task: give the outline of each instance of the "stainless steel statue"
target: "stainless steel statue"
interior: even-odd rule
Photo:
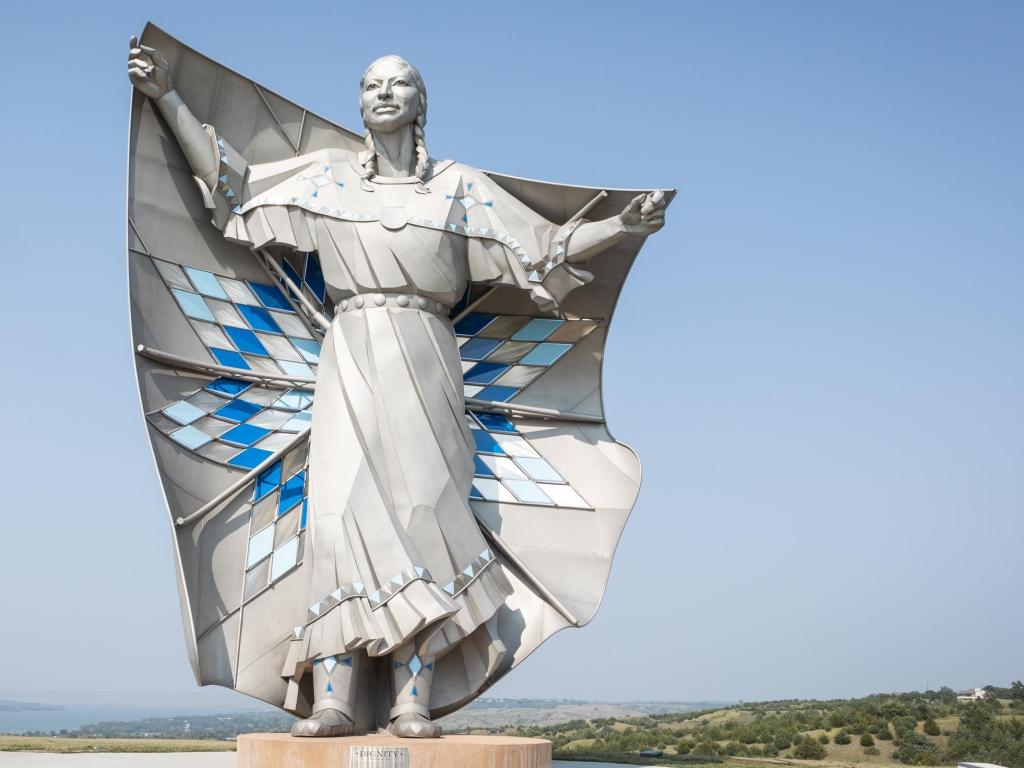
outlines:
[[[230,686],[305,717],[292,728],[295,735],[339,735],[386,725],[398,736],[439,736],[433,719],[472,700],[559,628],[588,622],[599,605],[615,545],[639,487],[639,465],[632,451],[611,439],[603,422],[599,375],[604,337],[619,290],[644,237],[660,228],[670,194],[586,190],[504,177],[427,155],[427,93],[418,70],[396,55],[378,59],[363,73],[359,94],[365,134],[359,138],[203,58],[151,25],[129,52],[129,76],[137,91],[132,110],[129,193],[129,258],[133,330],[142,400],[175,531],[182,609],[192,663],[200,683]]]

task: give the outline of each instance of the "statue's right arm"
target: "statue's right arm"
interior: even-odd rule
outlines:
[[[139,45],[134,36],[130,42],[129,63],[129,77],[134,87],[151,98],[172,131],[195,175],[205,183],[211,191],[216,188],[219,158],[210,136],[174,88],[168,62],[152,47]]]

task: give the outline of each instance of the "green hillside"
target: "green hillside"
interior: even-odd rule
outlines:
[[[1024,768],[1024,685],[1017,681],[1009,688],[989,687],[986,699],[961,703],[950,688],[920,693],[878,694],[859,699],[826,701],[799,700],[746,703],[725,708],[673,714],[576,720],[552,726],[523,726],[489,730],[515,735],[549,738],[553,743],[556,759],[660,764],[691,763],[773,764],[812,761],[817,765],[948,765],[961,761],[993,762],[1011,768]],[[661,750],[660,757],[643,757],[642,750]]]

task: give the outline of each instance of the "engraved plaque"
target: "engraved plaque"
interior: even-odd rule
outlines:
[[[410,749],[405,747],[362,745],[358,746],[352,745],[349,751],[349,768],[409,768],[410,762]]]

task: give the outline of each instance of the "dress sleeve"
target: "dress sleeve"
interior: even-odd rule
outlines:
[[[213,126],[204,123],[203,127],[207,134],[218,159],[218,169],[214,180],[205,179],[194,177],[203,197],[205,207],[211,212],[212,222],[218,229],[224,230],[232,213],[237,213],[242,202],[249,166],[244,157],[221,136],[217,132]]]
[[[466,231],[469,241],[468,249],[470,280],[479,283],[516,286],[530,291],[531,297],[541,309],[548,310],[556,308],[572,290],[592,281],[592,274],[566,262],[565,258],[572,235],[582,220],[560,225],[552,223],[482,174],[464,174],[458,193],[454,196],[465,210]]]

